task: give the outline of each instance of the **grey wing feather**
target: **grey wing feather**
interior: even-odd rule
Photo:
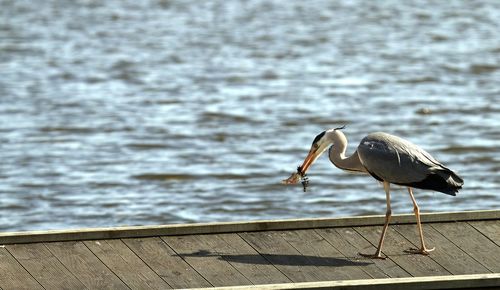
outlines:
[[[405,140],[385,133],[374,133],[363,138],[357,150],[361,161],[363,165],[370,173],[379,179],[394,183],[408,183],[423,180],[428,173],[430,161],[426,157],[424,162],[419,161],[421,154],[411,148],[405,148],[408,147]]]
[[[358,153],[363,166],[375,177],[392,183],[442,191],[446,193],[455,192],[460,188],[463,183],[462,179],[435,159],[428,153],[417,145],[396,136],[380,132],[367,135],[361,142],[358,148]],[[436,175],[447,185],[434,183],[439,181],[434,180]],[[433,180],[428,180],[431,175]],[[426,184],[421,184],[425,181]]]

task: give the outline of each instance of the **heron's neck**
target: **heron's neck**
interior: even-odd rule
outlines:
[[[346,157],[345,154],[347,146],[347,140],[344,134],[340,131],[336,131],[334,139],[334,146],[330,147],[329,154],[329,158],[332,163],[337,167],[344,170],[353,171],[366,172],[366,170],[362,164],[359,158],[357,151],[356,151],[350,156]]]

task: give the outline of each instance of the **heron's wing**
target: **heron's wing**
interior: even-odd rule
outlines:
[[[358,153],[363,166],[373,175],[383,180],[397,184],[408,184],[418,182],[423,180],[434,171],[446,168],[424,150],[418,146],[410,142],[395,136],[384,133],[373,133],[364,138],[358,147]]]

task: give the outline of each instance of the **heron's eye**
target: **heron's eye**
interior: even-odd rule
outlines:
[[[314,149],[318,149],[319,148],[319,144],[315,143],[314,142],[313,147]]]

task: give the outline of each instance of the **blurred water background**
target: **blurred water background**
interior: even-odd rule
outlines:
[[[372,131],[384,131],[404,137],[420,145],[466,179],[464,188],[456,198],[435,192],[416,190],[416,196],[424,212],[500,208],[500,1],[402,1],[260,0],[234,1],[163,0],[129,1],[60,0],[56,1],[0,0],[0,230],[4,231],[288,218],[329,217],[385,213],[385,195],[381,186],[371,177],[349,174],[334,168],[325,155],[310,169],[310,188],[305,194],[300,185],[286,187],[280,184],[303,160],[315,135],[324,130],[346,124],[345,132],[350,141],[347,153],[354,151],[360,139]],[[411,202],[404,187],[393,190],[393,212],[412,213]]]

